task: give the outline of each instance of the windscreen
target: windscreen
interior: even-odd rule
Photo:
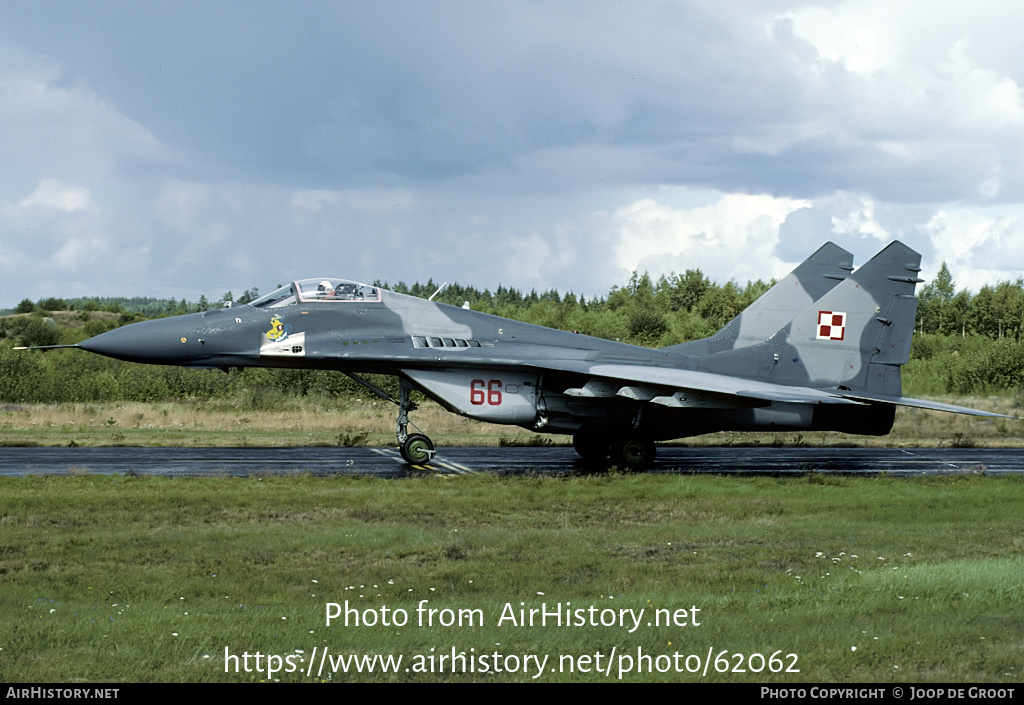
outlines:
[[[297,304],[293,286],[289,285],[278,289],[252,302],[251,305],[255,307],[266,308],[279,308],[285,306]]]

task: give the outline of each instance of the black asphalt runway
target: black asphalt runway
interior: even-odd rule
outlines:
[[[585,464],[570,447],[513,448],[442,448],[428,465],[409,466],[393,448],[296,448],[278,449],[244,448],[7,448],[0,449],[0,476],[92,474],[126,474],[180,476],[316,475],[321,476],[359,474],[390,478],[414,477],[430,473],[455,475],[479,473],[557,475],[600,472],[607,468]],[[700,447],[659,446],[656,463],[644,472],[686,474],[805,475],[809,473],[909,476],[935,474],[1007,474],[1024,472],[1024,448],[824,448]]]

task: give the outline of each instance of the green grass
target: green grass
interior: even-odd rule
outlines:
[[[1024,479],[957,476],[929,479],[833,478],[798,479],[623,475],[541,478],[439,477],[394,481],[349,477],[179,479],[111,476],[41,477],[0,479],[0,681],[260,681],[267,673],[225,673],[225,652],[256,654],[311,659],[314,646],[336,654],[403,655],[402,670],[391,674],[333,673],[331,681],[529,681],[534,673],[405,673],[413,658],[455,653],[549,656],[542,680],[617,681],[619,661],[608,676],[594,672],[552,673],[560,659],[616,655],[722,655],[731,670],[740,654],[796,654],[798,673],[736,672],[700,674],[627,674],[623,680],[810,682],[1017,682],[1024,631]],[[640,628],[496,625],[507,603],[517,610],[523,606],[647,610]],[[346,602],[361,611],[406,610],[411,620],[406,626],[326,626],[325,604]],[[437,610],[479,610],[484,625],[420,627],[415,622],[420,601]],[[652,609],[689,610],[696,605],[698,626],[647,626]],[[284,681],[329,680],[314,673],[276,673]]]

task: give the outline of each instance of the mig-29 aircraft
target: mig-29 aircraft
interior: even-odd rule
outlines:
[[[403,458],[412,465],[430,461],[435,449],[427,435],[409,432],[410,391],[416,389],[454,413],[487,422],[517,425],[536,431],[572,435],[574,448],[585,459],[611,458],[613,464],[636,467],[649,464],[655,457],[655,442],[719,431],[834,431],[882,436],[891,430],[897,405],[983,416],[1002,415],[902,396],[900,367],[908,361],[916,311],[921,255],[895,241],[854,272],[851,254],[828,242],[712,337],[659,349],[651,349],[519,322],[336,278],[299,279],[249,304],[127,325],[71,346],[127,361],[198,368],[269,367],[322,369],[342,372],[398,406],[397,437]],[[399,376],[398,400],[358,375],[368,372]]]

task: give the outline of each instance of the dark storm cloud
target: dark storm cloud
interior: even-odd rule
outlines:
[[[416,181],[492,171],[520,172],[549,150],[583,155],[586,179],[636,179],[637,163],[648,163],[647,179],[714,181],[716,173],[750,165],[731,162],[732,140],[759,125],[781,123],[800,110],[800,83],[781,67],[758,57],[778,42],[758,27],[728,27],[699,4],[400,2],[364,3],[214,3],[193,14],[176,3],[35,4],[14,10],[0,37],[43,55],[59,48],[64,85],[86,84],[131,119],[148,127],[160,140],[192,152],[197,166],[223,176],[260,173],[345,185],[372,177]]]

